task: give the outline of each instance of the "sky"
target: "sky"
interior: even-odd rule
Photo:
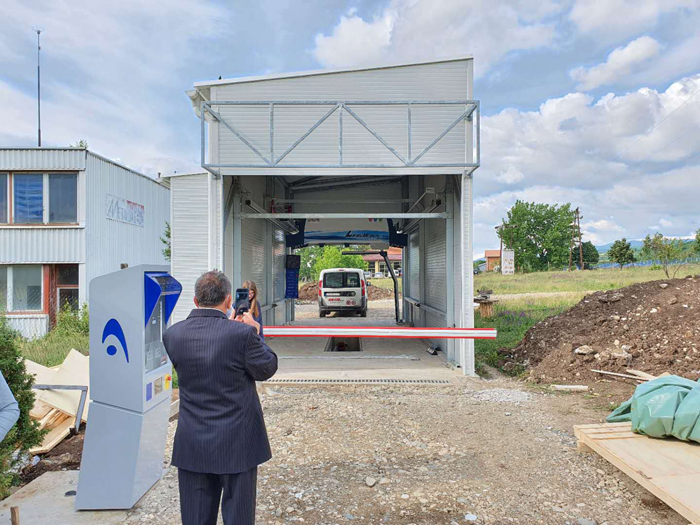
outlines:
[[[581,209],[584,239],[599,245],[624,237],[635,240],[658,231],[668,236],[687,237],[700,227],[700,30],[700,0],[389,0],[384,2],[325,0],[239,0],[235,1],[142,0],[3,0],[0,9],[0,138],[1,146],[36,146],[36,36],[31,27],[42,26],[42,134],[44,146],[65,146],[85,138],[92,150],[150,175],[198,170],[199,125],[185,92],[195,81],[269,73],[429,59],[473,54],[475,62],[475,96],[482,104],[482,165],[475,173],[475,256],[499,245],[493,230],[517,199],[555,204],[569,203]]]

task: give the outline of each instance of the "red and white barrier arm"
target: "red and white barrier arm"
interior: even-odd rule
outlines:
[[[337,326],[333,327],[305,326],[264,326],[264,336],[279,337],[343,337],[376,338],[421,339],[495,339],[497,335],[497,330],[493,328],[470,328],[398,327],[361,327]]]

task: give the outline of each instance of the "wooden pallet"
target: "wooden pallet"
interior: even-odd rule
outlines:
[[[633,479],[695,525],[700,525],[700,498],[698,498],[700,483],[700,445],[684,442],[674,439],[656,439],[633,433],[631,429],[631,422],[623,423],[580,425],[573,427],[578,441],[579,451],[595,452]]]

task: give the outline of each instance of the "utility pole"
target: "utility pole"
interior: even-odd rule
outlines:
[[[572,272],[573,254],[574,247],[578,246],[579,252],[579,257],[580,269],[583,270],[583,257],[582,238],[580,226],[580,221],[581,217],[579,208],[577,207],[574,212],[575,214],[574,220],[570,227],[572,228],[570,242],[569,265],[568,269]]]
[[[42,27],[34,26],[33,31],[37,33],[37,97],[38,119],[38,147],[41,147],[41,120],[40,97],[40,55],[40,34],[45,30]]]
[[[584,270],[583,253],[582,240],[581,227],[580,223],[582,216],[580,215],[579,208],[577,208],[576,213],[578,232],[579,249],[580,267],[581,270]]]

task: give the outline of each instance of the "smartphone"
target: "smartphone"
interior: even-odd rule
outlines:
[[[235,318],[250,310],[249,293],[249,289],[245,288],[236,289],[235,296]]]

